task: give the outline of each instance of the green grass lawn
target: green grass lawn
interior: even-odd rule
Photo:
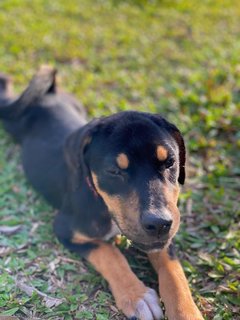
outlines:
[[[0,0],[0,71],[12,75],[17,93],[21,91],[40,64],[47,63],[55,65],[59,70],[60,83],[64,89],[75,94],[82,101],[90,116],[99,116],[130,109],[161,113],[178,126],[184,134],[188,150],[188,177],[180,198],[182,217],[181,227],[176,240],[178,251],[196,301],[206,319],[223,320],[240,320],[240,233],[239,228],[240,152],[240,0],[181,0],[172,1],[122,0],[35,0]],[[125,318],[117,310],[106,283],[88,264],[75,255],[71,254],[60,245],[53,234],[51,225],[54,213],[28,185],[22,171],[18,148],[0,128],[0,252],[0,312],[5,315],[15,315],[20,319],[89,319],[104,320]],[[133,249],[129,249],[129,260],[136,274],[152,287],[156,287],[156,278],[145,257]],[[39,290],[28,296],[26,286]]]

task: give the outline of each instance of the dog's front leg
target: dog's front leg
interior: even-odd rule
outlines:
[[[158,297],[154,290],[147,288],[136,276],[132,271],[126,259],[117,248],[109,244],[100,241],[97,248],[91,250],[87,257],[87,259],[95,268],[106,279],[109,284],[119,309],[130,319],[153,320],[158,320],[162,318],[162,312],[159,305]]]
[[[169,320],[204,320],[199,310],[193,300],[186,277],[180,264],[176,257],[171,252],[171,248],[169,249],[164,249],[157,252],[153,252],[148,254],[150,260],[154,268],[158,274],[159,284],[159,289],[160,295],[164,303],[167,315]]]

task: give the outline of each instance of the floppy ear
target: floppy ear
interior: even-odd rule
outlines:
[[[185,169],[186,153],[184,140],[181,133],[177,127],[163,118],[159,115],[155,114],[157,115],[152,115],[152,119],[156,124],[162,128],[166,129],[174,139],[177,142],[179,150],[179,162],[180,160],[179,169],[179,173],[178,182],[183,185],[185,180]]]
[[[71,174],[73,186],[75,189],[79,183],[79,179],[83,179],[89,176],[88,168],[85,160],[84,155],[86,148],[91,142],[92,138],[94,134],[98,129],[101,121],[100,119],[95,119],[90,122],[84,126],[72,133],[67,139],[65,143],[64,150],[64,155],[69,169]]]

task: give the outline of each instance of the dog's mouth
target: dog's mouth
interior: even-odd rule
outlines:
[[[160,249],[159,250],[164,248],[168,241],[166,239],[165,241],[161,241],[155,242],[148,244],[146,244],[135,242],[133,240],[132,244],[136,247],[142,251],[147,252],[153,251],[156,250]]]
[[[113,219],[115,223],[122,235],[126,236],[130,241],[129,243],[140,250],[146,252],[148,252],[156,250],[160,250],[164,248],[169,241],[169,237],[167,236],[162,237],[162,240],[158,239],[158,241],[154,241],[147,243],[138,242],[138,240],[134,240],[130,232],[126,232],[118,223],[117,218],[116,220],[114,216]]]

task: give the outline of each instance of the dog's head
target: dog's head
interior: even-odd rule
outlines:
[[[80,130],[70,141],[72,152],[68,155],[70,164],[75,168],[79,168],[80,179],[87,179],[96,195],[105,203],[112,217],[122,232],[126,236],[142,249],[147,251],[163,247],[177,232],[180,220],[180,215],[177,205],[179,190],[179,183],[184,184],[185,174],[185,150],[183,138],[177,128],[158,115],[135,112],[123,112],[103,119],[95,120]]]

